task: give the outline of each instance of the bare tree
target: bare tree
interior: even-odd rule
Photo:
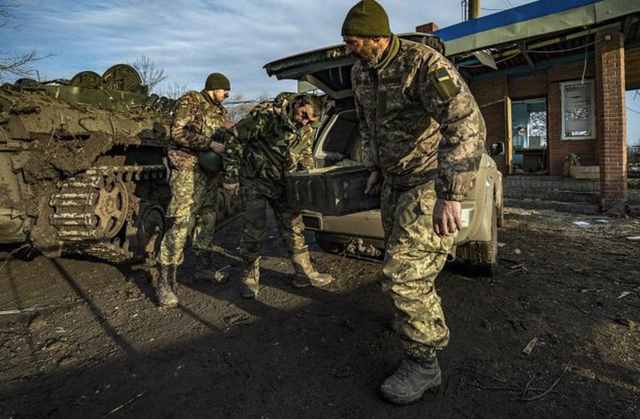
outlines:
[[[37,73],[33,67],[33,63],[47,57],[39,56],[35,50],[25,53],[19,53],[11,54],[4,51],[0,51],[0,82],[8,76],[25,77],[32,77]],[[13,10],[17,7],[16,3],[5,0],[0,0],[0,31],[6,30],[11,20],[14,19]]]
[[[165,96],[171,99],[177,99],[181,97],[185,93],[190,89],[186,85],[177,83],[178,82],[173,82],[173,83],[166,85],[161,88],[159,88],[157,93],[161,96]]]
[[[141,77],[144,85],[148,86],[150,93],[158,84],[167,79],[167,76],[164,69],[158,67],[149,57],[142,55],[131,65],[137,70]]]
[[[249,112],[255,105],[261,101],[261,99],[246,99],[241,93],[232,97],[224,103],[228,111],[228,116],[231,121],[236,123],[249,113]]]

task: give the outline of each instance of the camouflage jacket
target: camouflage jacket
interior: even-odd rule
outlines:
[[[173,146],[168,153],[172,167],[180,169],[192,169],[197,162],[197,152],[210,150],[213,132],[224,127],[226,119],[226,109],[220,104],[214,101],[204,92],[190,91],[181,97],[176,106],[171,130]]]
[[[274,197],[282,192],[285,173],[291,171],[315,168],[312,153],[315,129],[310,126],[297,128],[292,120],[290,105],[291,101],[296,95],[292,93],[281,93],[275,100],[261,103],[252,109],[249,114],[235,125],[233,132],[225,142],[228,162],[224,172],[228,183],[241,178],[246,182],[257,183],[273,190]]]
[[[358,61],[353,67],[351,75],[356,107],[364,149],[365,163],[370,169],[379,168],[386,178],[399,188],[408,188],[435,179],[439,199],[462,200],[464,196],[473,186],[484,147],[486,128],[481,112],[467,85],[451,63],[434,49],[424,45],[401,39],[394,35],[388,51],[379,64],[371,65]]]

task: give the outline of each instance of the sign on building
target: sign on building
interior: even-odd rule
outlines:
[[[562,140],[571,140],[596,139],[595,93],[593,80],[586,80],[561,83],[562,126]]]

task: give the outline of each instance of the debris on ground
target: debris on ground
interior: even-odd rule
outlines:
[[[622,299],[634,293],[629,291],[625,291],[621,293],[617,298],[618,299]]]
[[[426,410],[434,417],[506,417],[520,419],[535,417],[640,417],[640,288],[639,247],[629,238],[640,235],[638,219],[610,219],[606,224],[595,221],[603,216],[587,218],[545,210],[531,212],[506,208],[504,226],[499,229],[499,267],[491,280],[469,278],[469,273],[451,266],[440,273],[437,284],[451,335],[451,344],[440,354],[445,379],[436,399],[429,395],[416,404],[399,409],[382,401],[376,391],[384,377],[396,368],[402,346],[390,328],[394,303],[379,291],[380,262],[322,252],[310,239],[310,250],[318,271],[330,271],[337,279],[330,289],[295,289],[289,283],[291,269],[286,248],[278,241],[265,242],[261,271],[261,299],[243,300],[227,266],[236,266],[240,225],[231,225],[214,236],[221,248],[204,257],[188,251],[185,256],[184,272],[195,272],[209,266],[208,279],[192,287],[179,287],[180,306],[172,310],[157,310],[153,290],[143,278],[131,282],[128,269],[82,259],[49,260],[39,255],[33,262],[13,261],[0,272],[0,310],[50,308],[67,303],[71,307],[0,316],[0,417],[115,417],[389,417],[423,417]],[[277,225],[269,214],[269,236],[277,233]],[[578,219],[594,224],[588,229],[571,224]],[[226,274],[226,281],[216,282],[216,271]]]
[[[525,355],[530,355],[536,346],[538,342],[538,339],[539,338],[535,337],[529,341],[522,351]]]
[[[591,226],[591,223],[584,221],[574,221],[573,224],[579,227],[586,228]]]

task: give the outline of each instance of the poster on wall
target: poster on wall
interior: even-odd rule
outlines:
[[[595,124],[595,102],[594,85],[593,80],[585,80],[584,82],[580,81],[561,83],[562,121],[562,140],[571,140],[592,139],[596,139]]]

